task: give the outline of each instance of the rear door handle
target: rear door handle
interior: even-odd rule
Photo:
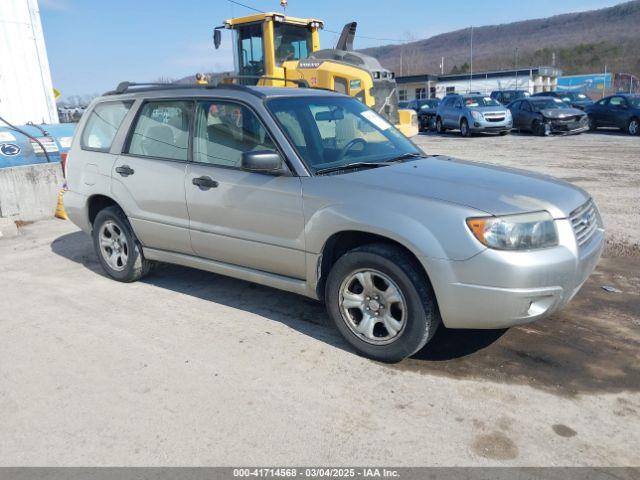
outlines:
[[[124,166],[116,167],[115,171],[119,174],[124,177],[126,177],[135,173],[135,171],[127,165],[122,165]]]
[[[218,182],[214,180],[207,176],[201,176],[203,177],[199,177],[193,178],[192,183],[197,186],[201,189],[204,190],[208,190],[212,188],[216,188],[218,186]]]

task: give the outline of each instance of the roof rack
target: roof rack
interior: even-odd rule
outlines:
[[[302,79],[288,79],[281,77],[271,77],[247,75],[239,75],[237,76],[230,76],[224,77],[216,84],[191,84],[169,83],[141,83],[125,81],[119,83],[116,89],[107,92],[103,95],[119,95],[127,93],[171,89],[204,89],[229,88],[242,90],[255,96],[263,97],[264,95],[250,88],[250,86],[234,83],[224,81],[230,79],[240,80],[244,79],[273,80],[292,83],[296,85],[300,88],[311,88],[306,80]]]
[[[296,85],[300,88],[311,88],[307,80],[303,79],[289,79],[282,77],[261,76],[257,75],[237,75],[233,76],[226,76],[221,79],[218,85],[232,85],[234,84],[225,83],[225,80],[230,79],[236,79],[240,80],[245,79],[270,80],[279,81],[292,83]],[[235,85],[241,85],[240,83]]]

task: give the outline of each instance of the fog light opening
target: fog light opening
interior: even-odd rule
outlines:
[[[529,299],[529,306],[527,310],[527,316],[531,317],[541,315],[550,309],[554,303],[554,296],[545,296]]]

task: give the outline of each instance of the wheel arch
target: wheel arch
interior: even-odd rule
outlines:
[[[430,288],[432,288],[430,278],[428,273],[416,254],[407,246],[401,242],[388,236],[357,229],[355,230],[344,230],[333,233],[325,242],[318,260],[317,273],[316,293],[319,299],[324,298],[324,293],[327,278],[332,267],[341,256],[354,249],[365,245],[374,244],[387,244],[395,247],[406,253],[420,273],[424,276]]]
[[[89,223],[92,227],[95,219],[99,212],[104,209],[111,206],[116,206],[122,210],[122,207],[112,198],[106,195],[100,194],[95,194],[88,198],[87,203],[87,214]]]

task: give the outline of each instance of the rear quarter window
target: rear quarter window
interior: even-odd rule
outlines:
[[[118,130],[130,108],[133,103],[132,101],[116,101],[97,104],[91,111],[81,136],[81,149],[90,150],[105,152],[109,151]]]

